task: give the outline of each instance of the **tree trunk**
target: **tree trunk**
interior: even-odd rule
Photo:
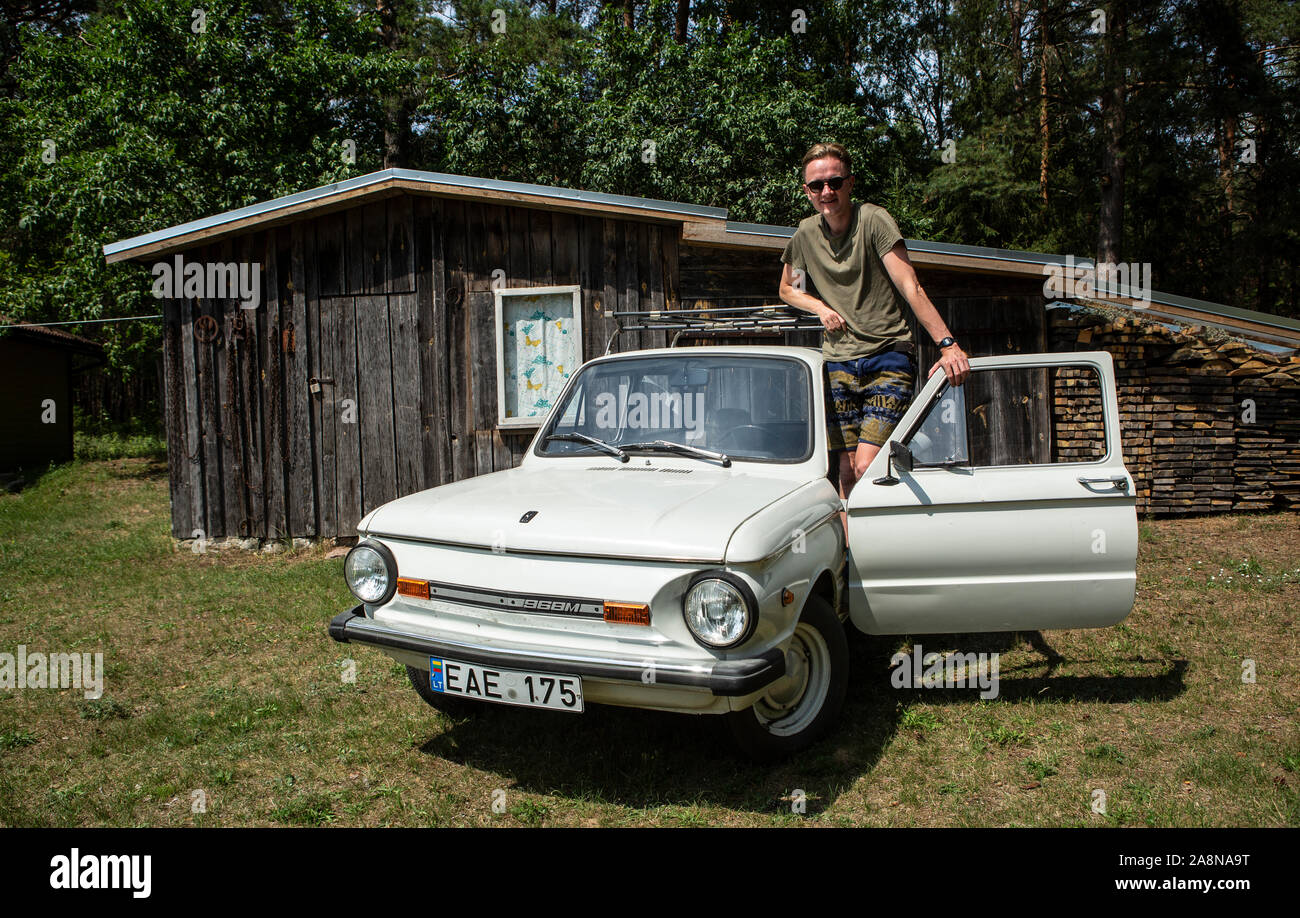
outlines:
[[[384,151],[383,168],[401,168],[407,165],[411,127],[411,102],[404,94],[400,93],[383,99],[384,123]],[[398,52],[402,37],[397,25],[396,0],[376,0],[376,10],[380,18],[379,36],[381,44],[391,52]]]
[[[1041,57],[1040,62],[1039,97],[1040,101],[1039,123],[1040,137],[1040,195],[1044,205],[1048,204],[1048,181],[1050,138],[1050,129],[1048,113],[1048,79],[1047,72],[1049,52],[1049,38],[1047,24],[1047,3],[1043,0],[1039,5]]]
[[[1224,116],[1222,133],[1220,134],[1219,159],[1220,182],[1224,195],[1224,218],[1229,221],[1234,217],[1236,210],[1233,175],[1234,161],[1237,155],[1237,137],[1238,119],[1235,113],[1229,112]]]
[[[624,27],[631,29],[634,25],[634,0],[625,0],[624,5]]]
[[[1013,0],[1011,15],[1011,44],[1014,66],[1013,87],[1018,101],[1023,90],[1023,74],[1022,37],[1021,33],[1022,23],[1021,0]]]
[[[677,0],[675,30],[674,34],[675,40],[679,43],[684,43],[687,38],[690,8],[690,0]]]
[[[1102,38],[1105,80],[1101,98],[1102,131],[1104,144],[1100,182],[1100,203],[1096,263],[1118,264],[1122,259],[1124,216],[1125,167],[1124,138],[1126,123],[1127,71],[1125,39],[1126,13],[1124,0],[1114,0],[1106,30]]]

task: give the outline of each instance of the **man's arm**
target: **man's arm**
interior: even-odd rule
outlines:
[[[836,331],[844,327],[844,319],[820,299],[794,287],[794,270],[789,263],[784,263],[782,276],[779,287],[779,296],[782,301],[794,307],[817,315],[827,331]]]
[[[920,323],[936,343],[952,334],[921,286],[908,256],[905,244],[900,241],[882,257],[882,261],[893,283],[904,296]],[[929,370],[927,377],[942,367],[951,385],[957,386],[963,383],[969,374],[970,368],[967,356],[956,343],[941,350],[940,360]]]

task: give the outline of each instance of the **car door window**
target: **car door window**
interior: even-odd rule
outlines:
[[[1009,367],[973,371],[964,387],[941,389],[918,424],[905,438],[916,468],[964,466],[977,467],[1017,466],[1100,461],[1108,454],[1101,384],[1094,366],[1057,366],[1053,367]]]

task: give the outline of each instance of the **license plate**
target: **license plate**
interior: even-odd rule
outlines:
[[[521,706],[538,707],[571,712],[584,711],[581,678],[576,676],[505,670],[441,658],[430,657],[430,685],[433,690],[447,694]]]

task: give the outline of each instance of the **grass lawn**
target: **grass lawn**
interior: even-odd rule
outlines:
[[[1137,606],[1126,622],[1112,629],[1045,633],[1055,664],[1022,635],[922,635],[924,650],[999,651],[1001,697],[981,702],[977,690],[893,689],[888,658],[913,639],[855,637],[848,704],[836,731],[807,754],[779,766],[757,767],[736,760],[708,719],[593,706],[583,716],[486,706],[473,718],[453,721],[425,706],[408,685],[404,671],[376,650],[336,644],[325,633],[329,617],[352,604],[340,567],[319,548],[274,556],[177,551],[169,536],[166,466],[148,457],[76,463],[53,470],[19,495],[0,495],[0,651],[103,652],[104,694],[89,701],[80,689],[0,689],[0,826],[342,825],[833,826],[1045,825],[1300,826],[1300,632],[1300,513],[1143,522]],[[804,792],[805,813],[791,812],[796,789]],[[1092,812],[1097,789],[1105,793],[1105,814]],[[1254,683],[1243,682],[1244,660],[1254,660]]]

